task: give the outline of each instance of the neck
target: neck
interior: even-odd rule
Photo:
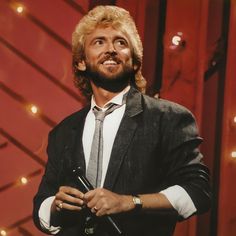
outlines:
[[[104,89],[100,87],[98,87],[92,83],[91,82],[91,86],[93,91],[94,99],[96,103],[99,107],[102,107],[109,101],[114,97],[120,93],[121,91],[116,92],[112,92]]]

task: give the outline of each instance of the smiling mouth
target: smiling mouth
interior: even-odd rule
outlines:
[[[114,66],[120,64],[119,62],[112,60],[107,60],[101,63],[104,65]]]

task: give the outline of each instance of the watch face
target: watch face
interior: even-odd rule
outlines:
[[[134,198],[135,204],[141,204],[141,202],[140,198],[136,197]]]
[[[135,205],[135,209],[141,209],[142,207],[142,202],[140,198],[141,197],[135,196],[133,196],[133,201]]]

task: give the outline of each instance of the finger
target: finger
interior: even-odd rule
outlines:
[[[109,207],[109,206],[108,202],[103,199],[99,201],[98,200],[97,204],[93,209],[97,210],[95,212],[96,216],[99,216],[108,215],[109,210],[111,210]]]
[[[61,202],[58,206],[58,207],[60,210],[64,210],[67,209],[65,210],[75,211],[79,211],[83,208],[81,206],[71,205],[70,203],[64,202],[62,204]]]
[[[60,190],[56,195],[55,197],[56,203],[56,205],[58,205],[62,202],[65,202],[72,205],[80,206],[80,207],[84,205],[85,204],[84,201],[76,196],[76,197],[73,195],[69,194],[66,192],[64,192]]]
[[[72,205],[64,202],[60,202],[56,207],[57,212],[58,211],[61,211],[66,209],[67,210],[75,211],[79,211],[83,208],[81,207]]]
[[[97,216],[101,216],[108,215],[108,211],[107,210],[102,208],[100,210],[99,208],[95,206],[96,207],[91,208],[91,212]]]
[[[91,212],[97,215],[98,216],[100,216],[105,215],[108,209],[108,203],[106,198],[105,197],[101,198],[98,197],[100,196],[95,195],[95,197],[88,203],[87,204],[88,207],[91,208]]]
[[[64,197],[61,199],[64,203],[65,202],[69,204],[81,206],[85,204],[83,200],[79,198],[75,197],[72,195],[66,194],[64,192],[62,196]]]
[[[98,189],[93,189],[95,190],[91,190],[84,194],[84,195],[83,199],[87,201],[88,203],[93,197],[94,199],[94,197],[96,193],[96,190]]]
[[[106,194],[106,190],[102,188],[99,188],[92,190],[86,193],[84,197],[84,199],[87,201],[87,205],[90,209],[91,208],[95,207],[97,203],[100,199],[104,198]]]
[[[69,194],[78,198],[83,199],[84,197],[84,193],[83,193],[77,189],[69,186],[62,186],[59,188],[59,192],[63,192]]]
[[[96,207],[91,208],[91,212],[95,214],[97,213],[99,209],[95,206]]]
[[[93,209],[91,208],[95,207],[99,199],[97,195],[94,193],[92,193],[90,194],[84,198],[84,200],[88,208]]]
[[[63,208],[63,202],[61,201],[55,201],[56,206],[56,210],[59,211],[61,211]]]

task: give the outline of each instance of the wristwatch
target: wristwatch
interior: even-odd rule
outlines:
[[[141,198],[137,195],[133,195],[132,198],[133,202],[135,206],[134,210],[135,209],[136,210],[141,210],[142,208],[142,203]]]

